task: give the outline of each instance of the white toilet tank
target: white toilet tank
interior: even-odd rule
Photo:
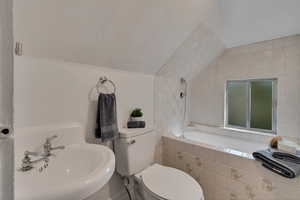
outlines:
[[[156,138],[156,134],[153,129],[141,128],[136,129],[120,129],[120,138],[116,140],[115,148],[116,158],[116,168],[118,173],[124,176],[130,176],[140,172],[146,168],[154,163],[155,148],[157,139]]]

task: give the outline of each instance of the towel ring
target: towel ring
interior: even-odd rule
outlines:
[[[107,78],[108,77],[102,76],[104,77],[100,77],[96,85],[97,92],[100,93],[100,87],[104,85],[104,84],[108,82],[113,86],[113,91],[114,89],[113,93],[116,93],[116,86],[114,82]]]

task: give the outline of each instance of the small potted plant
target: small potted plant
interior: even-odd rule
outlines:
[[[130,117],[131,121],[143,121],[143,113],[141,108],[136,108],[131,112]]]
[[[146,123],[143,119],[143,113],[141,108],[136,108],[131,112],[130,116],[130,120],[127,123],[127,128],[145,128],[146,124]]]

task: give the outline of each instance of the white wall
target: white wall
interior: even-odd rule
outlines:
[[[0,3],[0,125],[12,125],[12,107],[13,75],[13,43],[12,20],[12,0],[1,0]]]
[[[13,91],[13,41],[12,18],[12,0],[0,0],[0,128],[2,125],[10,127],[12,126],[12,121],[13,109],[12,105]],[[4,139],[0,138],[0,199],[7,200],[13,200],[13,138],[8,138]]]
[[[22,57],[15,57],[15,99],[14,103],[15,107],[15,127],[33,126],[37,126],[49,124],[63,124],[73,122],[78,122],[84,125],[90,125],[91,121],[95,121],[97,94],[95,86],[100,76],[106,76],[110,79],[115,82],[117,89],[117,101],[118,121],[119,127],[125,126],[130,112],[135,107],[142,107],[145,113],[145,118],[149,126],[153,126],[153,76],[149,75],[112,70],[105,68],[58,61],[53,60],[39,59],[24,56]],[[103,87],[103,92],[108,91]],[[112,88],[107,88],[110,92]]]
[[[125,125],[132,107],[140,107],[143,109],[147,126],[153,126],[153,81],[154,77],[150,75],[113,70],[106,68],[52,60],[40,59],[23,56],[21,57],[15,57],[15,89],[14,93],[15,97],[14,103],[15,109],[15,128],[35,126],[43,126],[52,125],[50,126],[69,124],[74,122],[82,124],[87,136],[88,142],[99,143],[94,138],[94,129],[96,112],[97,98],[96,92],[94,87],[97,81],[100,76],[105,76],[114,81],[117,87],[117,100],[118,122],[120,128]],[[90,199],[106,199],[118,196],[119,192],[123,192],[123,186],[119,178],[115,175],[105,187]]]
[[[300,94],[299,90],[300,84],[300,35],[282,38],[234,48],[225,50],[224,54],[222,55],[190,82],[191,88],[190,110],[189,119],[193,122],[211,126],[222,127],[224,122],[224,90],[226,80],[265,78],[278,78],[278,134],[296,139],[300,136]]]

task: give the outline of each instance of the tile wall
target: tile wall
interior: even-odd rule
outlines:
[[[180,83],[180,78],[184,78],[188,81],[196,74],[211,63],[214,60],[223,52],[224,46],[217,34],[216,34],[203,23],[202,22],[178,48],[156,75],[154,81],[154,105],[155,127],[158,133],[158,142],[156,150],[156,159],[159,163],[161,159],[161,141],[160,139],[161,135],[178,135],[182,134],[182,130],[186,121],[185,116],[187,99],[180,98],[179,93],[183,91],[185,86]]]
[[[227,80],[239,80],[265,78],[278,78],[278,102],[277,106],[278,116],[278,134],[284,136],[290,137],[292,139],[297,139],[300,134],[300,69],[300,34],[294,36],[286,37],[228,49],[226,49],[222,55],[199,73],[196,77],[191,80],[189,84],[191,86],[190,109],[189,117],[192,122],[211,126],[222,127],[224,122],[224,99],[225,85]]]
[[[223,43],[219,40],[218,36],[203,24],[200,24],[174,53],[171,57],[156,75],[155,80],[155,120],[158,130],[162,135],[172,132],[179,135],[183,127],[185,107],[185,101],[179,97],[179,93],[184,89],[182,84],[180,82],[180,77],[189,80],[196,74],[197,74],[223,52],[224,48]]]
[[[203,147],[194,143],[167,136],[163,136],[163,163],[164,165],[177,168],[186,172],[196,179],[203,188],[206,200],[300,200],[300,178],[293,179],[289,179],[282,177],[267,170],[260,165],[260,163],[250,158],[242,157],[216,150],[212,148]]]

